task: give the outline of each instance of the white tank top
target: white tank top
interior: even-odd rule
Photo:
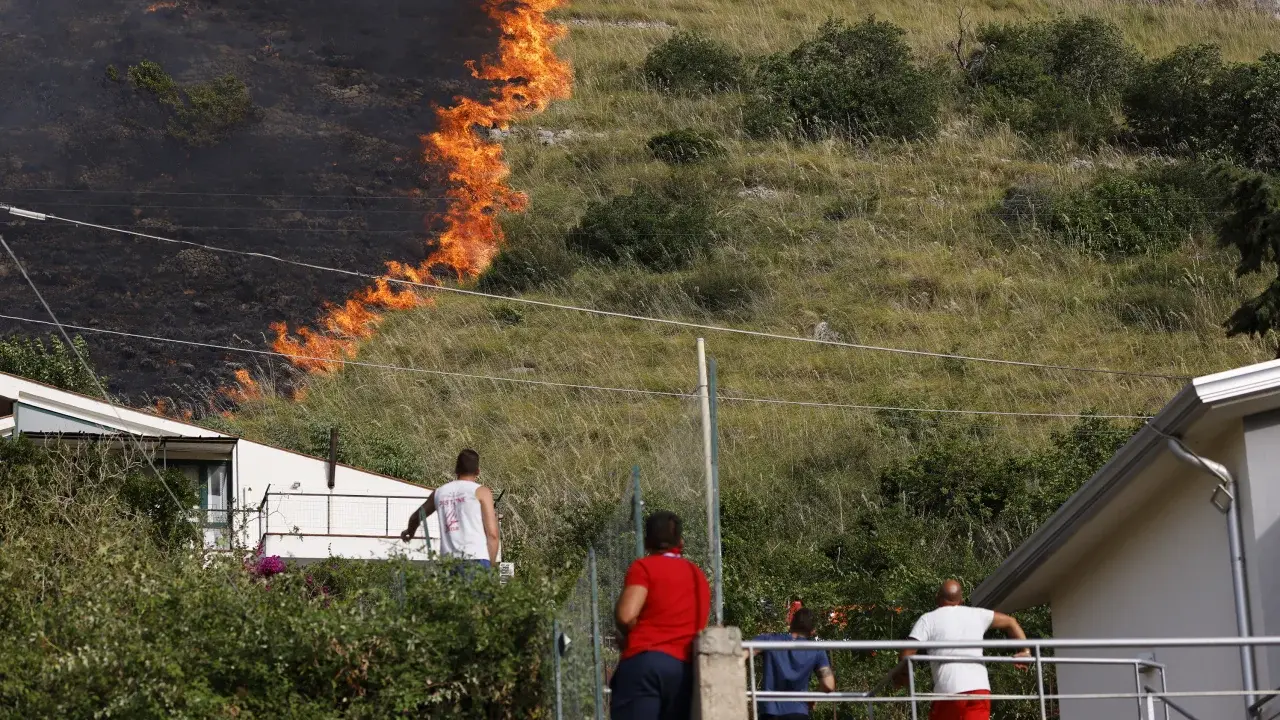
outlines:
[[[439,521],[441,540],[441,555],[448,557],[483,560],[489,559],[481,505],[475,494],[481,485],[471,480],[456,480],[438,487],[434,493],[436,511]]]

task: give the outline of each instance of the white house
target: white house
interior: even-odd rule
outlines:
[[[97,443],[124,450],[145,448],[157,466],[181,471],[201,486],[198,522],[202,523],[206,548],[211,551],[251,551],[261,545],[264,555],[277,555],[304,563],[332,557],[383,559],[402,555],[420,562],[439,552],[438,523],[431,519],[424,525],[431,533],[431,548],[421,534],[409,545],[398,539],[407,519],[428,497],[432,489],[391,477],[227,435],[151,413],[115,406],[97,399],[0,373],[0,437],[21,436],[41,444]]]
[[[1187,385],[1049,520],[973,592],[972,603],[1009,612],[1049,604],[1055,638],[1158,638],[1280,636],[1280,360],[1198,378]],[[1149,654],[1168,667],[1169,689],[1174,692],[1243,690],[1251,663],[1254,689],[1269,691],[1280,685],[1280,646],[1242,653],[1236,648],[1138,648],[1062,652],[1058,654],[1134,657]],[[1065,694],[1134,692],[1134,668],[1064,665],[1058,669],[1059,691]],[[1060,715],[1065,720],[1139,717],[1131,700],[1063,700]],[[1246,718],[1246,702],[1240,697],[1173,698],[1196,718]],[[1259,718],[1280,716],[1279,700],[1264,703]],[[1233,544],[1240,546],[1239,563],[1233,563]],[[1181,448],[1167,436],[1181,438]]]

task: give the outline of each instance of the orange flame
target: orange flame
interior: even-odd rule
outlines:
[[[507,0],[486,0],[485,12],[500,25],[501,35],[496,57],[486,58],[479,67],[469,61],[468,66],[475,78],[500,83],[496,96],[483,100],[457,97],[455,106],[436,109],[439,130],[422,137],[424,162],[448,167],[452,188],[446,193],[450,203],[435,251],[418,267],[395,262],[388,263],[388,273],[372,287],[359,292],[342,305],[330,305],[320,322],[321,332],[302,326],[293,337],[284,323],[274,323],[274,350],[290,356],[294,365],[312,372],[333,372],[344,358],[354,357],[358,342],[372,335],[386,310],[413,308],[425,301],[411,290],[392,290],[388,278],[431,283],[430,268],[445,265],[460,278],[476,276],[488,267],[505,239],[496,217],[501,210],[519,212],[527,206],[528,197],[506,185],[510,172],[504,161],[502,146],[481,137],[476,129],[503,128],[543,111],[552,101],[570,97],[572,73],[569,65],[554,54],[553,45],[567,33],[566,27],[549,21],[545,14],[567,0],[529,0],[513,5]]]
[[[235,370],[236,386],[232,387],[222,388],[221,392],[229,399],[238,404],[259,400],[266,396],[259,383],[252,378],[248,370],[242,368]]]
[[[153,13],[163,9],[173,9],[178,7],[179,3],[171,0],[164,1],[155,3],[149,6],[146,11],[148,13]]]

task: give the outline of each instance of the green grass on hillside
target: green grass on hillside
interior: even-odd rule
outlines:
[[[576,67],[574,95],[529,124],[575,134],[548,146],[529,128],[518,129],[505,143],[515,185],[532,198],[529,213],[503,219],[511,238],[562,238],[588,203],[672,173],[645,148],[650,136],[684,127],[714,132],[729,152],[681,171],[710,196],[725,233],[712,261],[758,267],[768,288],[750,307],[718,316],[698,309],[672,276],[617,269],[583,268],[555,289],[532,297],[808,336],[820,322],[851,342],[1048,363],[1198,375],[1269,358],[1261,342],[1225,338],[1220,324],[1256,287],[1233,278],[1230,257],[1203,237],[1167,255],[1108,261],[1034,238],[1009,236],[990,220],[989,211],[1011,184],[1033,180],[1068,186],[1085,184],[1099,167],[1133,167],[1139,159],[1114,150],[1035,150],[1007,131],[988,129],[954,112],[937,140],[915,144],[824,142],[805,144],[745,141],[739,132],[741,96],[669,97],[647,89],[637,69],[648,51],[672,32],[670,27],[636,27],[635,20],[700,30],[751,57],[791,47],[831,15],[856,21],[870,14],[905,26],[917,54],[944,63],[957,32],[957,6],[949,2],[578,1],[561,13],[573,30],[558,50]],[[353,460],[374,456],[374,436],[394,436],[434,484],[463,444],[480,449],[489,481],[511,491],[508,527],[532,560],[561,554],[568,509],[617,500],[634,461],[673,488],[696,494],[701,480],[695,407],[687,401],[349,368],[336,376],[315,379],[302,402],[273,399],[245,408],[229,423],[249,435],[304,446],[309,430],[337,420],[356,434]],[[1179,387],[1174,381],[996,366],[705,333],[720,370],[721,393],[817,402],[1014,411],[1145,413],[1158,409]],[[524,379],[688,392],[695,386],[694,331],[446,295],[434,307],[395,315],[361,351],[361,360]],[[840,525],[851,508],[872,502],[874,473],[915,446],[880,413],[729,402],[721,408],[722,476],[726,488],[747,489],[797,517],[797,534],[810,524]],[[1219,42],[1230,59],[1250,59],[1275,46],[1280,22],[1260,13],[1084,0],[1059,3],[991,0],[968,9],[967,21],[1020,20],[1087,11],[1115,21],[1145,53],[1158,54],[1189,42]],[[1015,446],[1041,442],[1060,421],[1001,418],[994,441]]]

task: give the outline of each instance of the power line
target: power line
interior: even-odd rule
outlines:
[[[555,388],[678,398],[686,399],[696,397],[693,393],[673,391],[661,391],[545,381],[455,372],[352,360],[315,357],[274,351],[184,340],[108,329],[65,324],[57,327],[141,340],[284,358],[290,360],[305,360],[391,371]],[[719,401],[878,411],[891,411],[951,415],[973,415],[1050,418],[1060,419],[1094,417],[1108,419],[1143,419],[1150,416],[1142,415],[1028,412],[919,408],[794,401],[780,399],[717,395]],[[0,319],[43,325],[55,325],[58,323],[0,313]]]
[[[424,283],[286,259],[263,253],[236,250],[192,241],[182,240],[24,210],[0,203],[0,209],[6,209],[13,215],[34,220],[50,220],[175,244],[187,245],[211,251],[255,257],[305,268],[363,278],[372,281],[381,280],[398,285],[498,300],[596,315],[707,331],[870,351],[1041,369],[1152,378],[1184,381],[1190,377],[1169,374],[1040,363],[871,345],[758,331],[625,313],[488,293],[432,283]]]
[[[45,324],[55,326],[70,349],[75,355],[81,366],[98,390],[121,424],[127,428],[128,424],[92,368],[57,318],[20,261],[5,239],[0,234],[0,243],[49,316],[51,321],[39,321]],[[189,511],[177,497],[147,451],[142,447],[141,442],[133,433],[126,430],[124,434],[131,439],[158,478],[177,507],[181,515],[185,516]]]

